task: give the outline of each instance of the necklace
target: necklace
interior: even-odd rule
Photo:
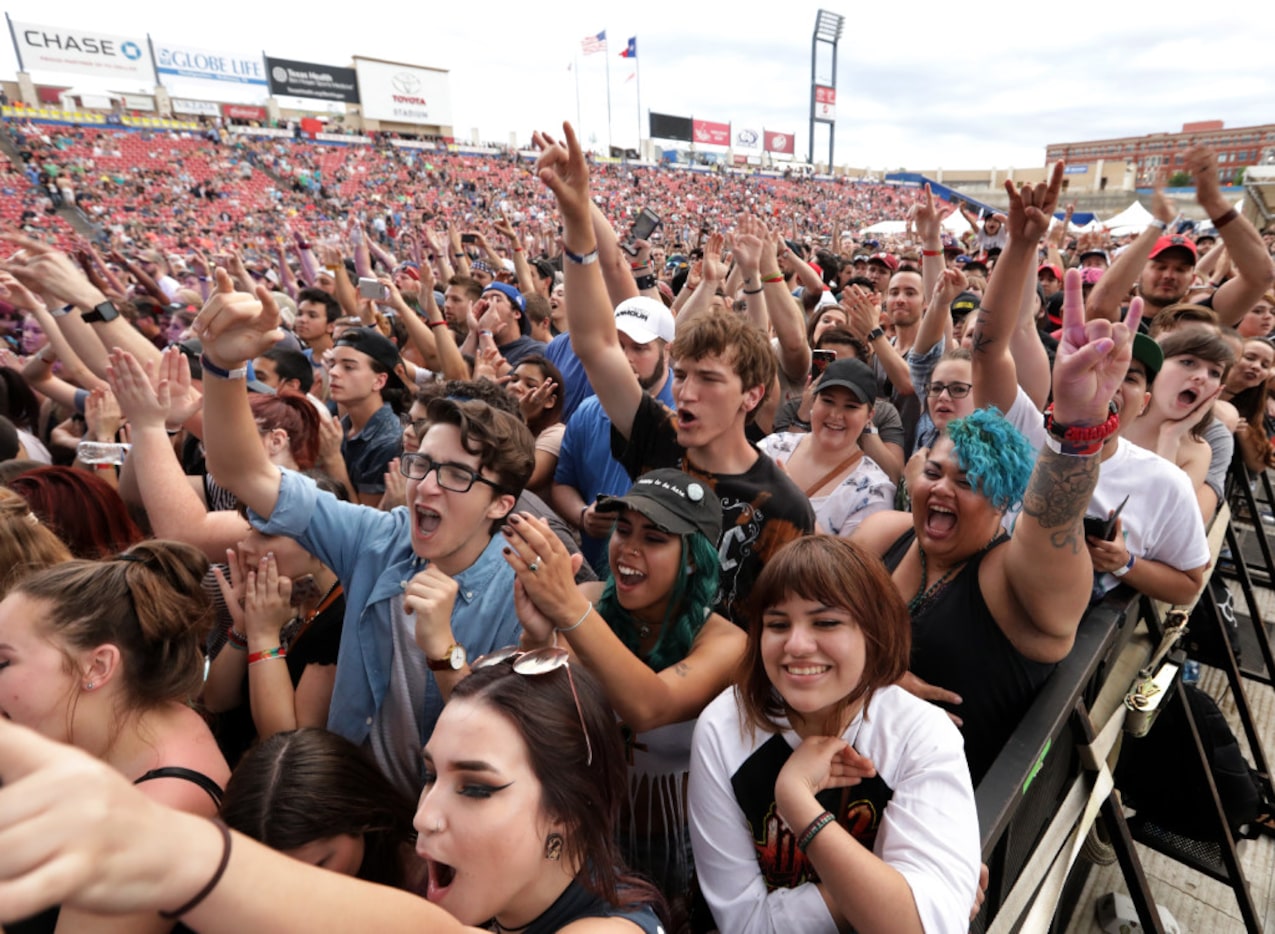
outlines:
[[[914,616],[944,587],[954,574],[962,568],[966,562],[962,561],[953,565],[932,585],[927,589],[928,572],[926,554],[918,539],[917,545],[921,568],[921,581],[917,591],[908,604],[909,615]]]

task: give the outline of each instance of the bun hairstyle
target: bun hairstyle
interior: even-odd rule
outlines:
[[[16,584],[31,573],[71,560],[71,554],[64,544],[40,521],[20,495],[4,487],[0,487],[0,600]]]
[[[183,543],[168,541],[146,541],[103,561],[72,560],[28,577],[15,590],[49,605],[40,622],[67,651],[85,651],[108,643],[120,649],[125,703],[130,710],[147,710],[173,701],[187,702],[201,690],[203,675],[202,643],[212,620],[211,607],[201,585],[209,563],[200,551]]]

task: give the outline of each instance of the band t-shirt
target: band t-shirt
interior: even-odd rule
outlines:
[[[788,542],[814,531],[815,519],[809,500],[772,459],[759,451],[756,462],[743,474],[715,474],[699,468],[689,460],[686,450],[677,442],[675,413],[646,394],[638,406],[628,440],[612,426],[612,453],[633,479],[652,469],[674,467],[704,481],[720,497],[723,508],[723,532],[718,544],[722,573],[716,612],[745,627],[742,604],[765,562]]]

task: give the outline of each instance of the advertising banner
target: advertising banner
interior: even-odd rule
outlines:
[[[652,112],[649,113],[650,136],[654,138],[685,141],[689,142],[693,139],[692,120],[689,118]]]
[[[136,111],[152,113],[157,111],[154,97],[148,96],[128,94],[122,94],[121,97],[123,109],[130,111]]]
[[[358,104],[360,97],[355,69],[280,59],[267,56],[265,60],[269,90],[272,95],[282,95]]]
[[[220,112],[219,105],[215,102],[176,98],[171,98],[172,111],[176,114],[210,116],[218,116]]]
[[[452,118],[448,71],[364,58],[355,56],[355,63],[363,117],[384,121],[436,126],[451,126]]]
[[[693,123],[694,142],[700,144],[718,145],[725,146],[729,145],[731,137],[730,124],[726,123],[719,123],[695,119]]]
[[[41,69],[119,79],[135,80],[147,84],[155,84],[155,79],[145,35],[129,36],[85,30],[11,21],[15,41],[22,65],[26,70]]]
[[[834,88],[815,85],[815,114],[817,118],[830,120],[835,119],[835,101],[836,93]]]
[[[762,135],[759,130],[751,128],[740,128],[734,130],[733,139],[733,148],[737,150],[752,151],[760,151],[762,142]]]
[[[265,121],[268,115],[266,107],[234,104],[223,104],[220,111],[226,118],[246,120]]]
[[[261,56],[212,51],[156,41],[153,46],[157,74],[191,79],[261,85],[267,86],[264,64]]]
[[[792,134],[767,130],[764,134],[765,150],[772,153],[794,154],[795,139]]]

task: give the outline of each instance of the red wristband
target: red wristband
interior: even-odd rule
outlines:
[[[922,248],[922,255],[926,257],[937,257],[943,255],[942,250],[929,250]]]

